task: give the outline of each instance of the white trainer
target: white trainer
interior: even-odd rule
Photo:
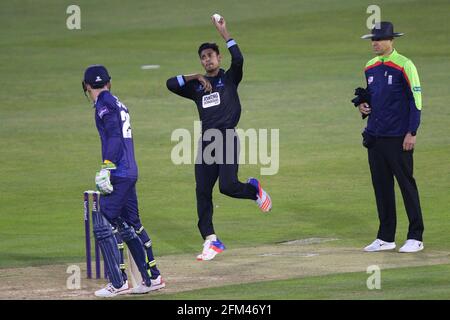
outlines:
[[[399,250],[400,253],[411,253],[420,251],[424,249],[424,246],[422,241],[420,241],[412,239],[408,239],[405,243]]]
[[[205,240],[205,241],[203,245],[203,249],[201,254],[197,255],[197,260],[200,261],[212,260],[215,256],[217,253],[213,250],[210,248],[211,242],[211,240]]]
[[[128,283],[126,280],[122,287],[118,289],[113,286],[112,283],[108,283],[105,287],[99,290],[95,291],[95,296],[100,297],[107,298],[114,297],[118,295],[128,294],[131,293]]]
[[[212,240],[206,239],[203,245],[203,249],[202,253],[197,256],[197,260],[200,261],[206,261],[214,259],[215,256],[219,253],[223,252],[226,248],[224,244],[218,239],[216,237],[216,240]]]
[[[369,252],[373,252],[389,250],[395,249],[396,245],[395,242],[386,242],[380,239],[377,239],[374,241],[369,245],[364,248],[364,251]]]
[[[152,279],[151,282],[151,291],[153,291],[161,289],[165,287],[166,286],[165,282],[161,276],[160,274],[156,279]]]
[[[134,294],[143,294],[161,289],[165,287],[165,283],[160,274],[156,279],[151,279],[151,286],[147,286],[145,283],[141,283],[138,287],[132,288],[131,293]]]

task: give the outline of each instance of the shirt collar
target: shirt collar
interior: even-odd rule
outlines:
[[[380,61],[384,63],[384,62],[391,61],[399,54],[397,52],[394,48],[393,50],[389,56],[379,56],[378,59]]]
[[[109,90],[105,90],[101,92],[100,93],[97,97],[94,103],[94,108],[95,106],[96,105],[98,100],[99,100],[100,96],[102,96],[104,93],[105,92]]]

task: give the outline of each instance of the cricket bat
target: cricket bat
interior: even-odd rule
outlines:
[[[143,280],[139,270],[135,261],[133,258],[131,253],[127,246],[128,271],[128,279],[132,286],[134,288],[138,286],[142,283]]]

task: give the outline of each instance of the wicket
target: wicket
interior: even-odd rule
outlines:
[[[97,212],[99,209],[99,200],[100,194],[98,191],[88,190],[84,192],[84,214],[85,236],[86,259],[87,271],[87,278],[90,279],[92,278],[91,243],[90,224],[89,195],[92,195],[92,212]],[[95,269],[96,280],[101,278],[101,269],[100,252],[98,244],[94,238]],[[107,270],[104,264],[104,278],[107,278]]]

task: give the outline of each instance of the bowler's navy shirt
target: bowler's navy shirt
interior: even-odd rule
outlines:
[[[205,92],[203,87],[199,81],[195,80],[186,82],[183,76],[180,75],[167,80],[167,88],[171,91],[181,96],[192,100],[196,103],[200,119],[202,122],[202,128],[203,132],[210,128],[219,129],[230,129],[235,128],[239,121],[241,112],[241,106],[237,90],[243,75],[243,57],[239,48],[234,39],[227,40],[227,46],[232,57],[231,66],[227,71],[221,69],[216,77],[205,77],[212,84],[212,92]]]

